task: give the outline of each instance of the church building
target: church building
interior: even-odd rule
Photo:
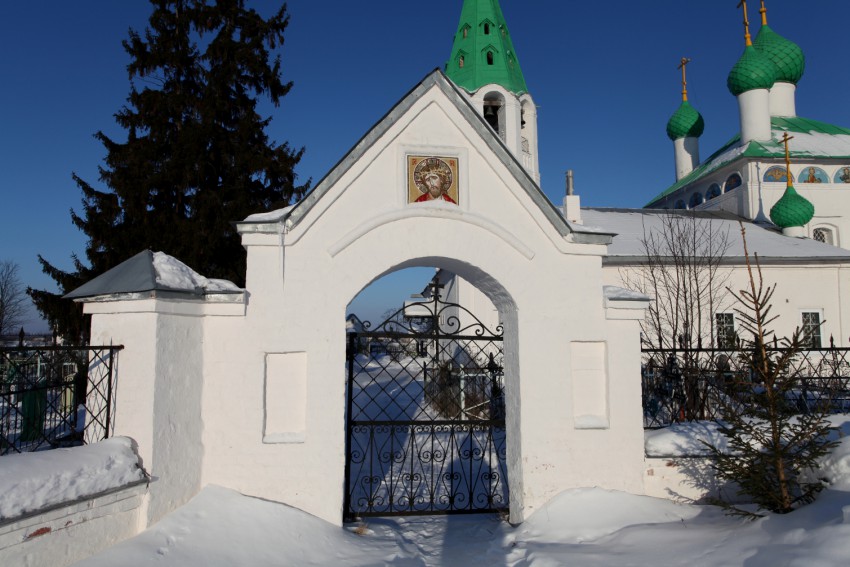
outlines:
[[[685,74],[687,60],[683,60],[683,102],[667,123],[667,133],[674,145],[676,181],[649,201],[646,208],[725,211],[762,224],[773,225],[794,236],[802,236],[844,248],[850,248],[850,200],[847,192],[850,182],[850,129],[800,116],[797,112],[796,91],[804,76],[807,61],[799,45],[776,32],[769,26],[765,0],[761,0],[761,25],[755,39],[751,39],[748,18],[745,24],[743,54],[730,70],[727,81],[729,92],[738,99],[741,131],[701,162],[699,140],[706,126],[702,116],[688,101]],[[783,138],[790,136],[789,148],[791,163],[790,172],[786,165]],[[789,193],[786,182],[790,179],[795,188]]]
[[[212,483],[294,506],[335,524],[365,515],[500,512],[518,524],[565,489],[593,486],[661,497],[669,492],[645,458],[640,374],[642,327],[651,297],[628,284],[640,276],[647,252],[638,244],[672,215],[689,215],[730,240],[722,263],[732,287],[741,286],[745,259],[738,220],[743,220],[750,252],[758,252],[767,275],[778,283],[777,308],[786,335],[800,320],[809,322],[811,342],[850,336],[850,251],[835,247],[846,232],[843,217],[817,216],[841,209],[835,188],[850,165],[850,131],[796,117],[794,91],[803,71],[802,52],[764,25],[730,75],[730,89],[740,99],[742,134],[702,163],[696,146],[704,121],[685,99],[667,129],[674,144],[679,181],[650,202],[653,209],[582,209],[570,182],[563,204],[553,205],[540,189],[537,111],[498,0],[464,0],[446,68],[431,72],[370,129],[301,201],[283,209],[253,215],[235,223],[247,253],[246,289],[205,278],[165,253],[144,251],[67,295],[92,315],[91,342],[122,345],[113,433],[133,437],[152,480],[143,521],[154,523]],[[403,316],[378,339],[345,310],[354,297],[378,278],[409,267],[437,267],[447,301],[461,305],[470,319],[437,313],[440,297],[431,297],[430,326],[403,333]],[[735,332],[734,315],[728,306],[706,313],[709,343]],[[459,350],[467,355],[461,368],[455,364]],[[794,185],[785,179],[789,161]]]

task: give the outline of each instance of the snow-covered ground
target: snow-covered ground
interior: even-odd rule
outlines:
[[[281,504],[250,498],[220,487],[208,486],[195,499],[137,537],[77,564],[81,567],[157,565],[220,567],[230,566],[329,565],[340,567],[392,565],[411,566],[655,566],[796,566],[815,567],[850,565],[850,426],[845,415],[834,420],[841,443],[821,467],[831,484],[814,503],[787,515],[772,515],[753,522],[727,516],[716,507],[678,504],[665,500],[591,488],[565,491],[516,528],[491,515],[381,518],[340,529],[300,511]],[[694,440],[710,429],[699,426],[679,428],[679,435],[655,440],[654,447],[669,454],[670,448],[693,446]]]
[[[459,516],[383,518],[341,529],[287,506],[246,497],[227,489],[210,485],[189,503],[139,536],[76,564],[80,567],[140,566],[149,564],[198,567],[331,565],[338,567],[394,565],[407,566],[674,566],[846,566],[850,558],[850,492],[826,490],[816,503],[786,516],[774,516],[753,522],[727,517],[716,508],[674,504],[669,501],[595,489],[565,491],[516,529],[492,516]]]
[[[222,487],[208,486],[190,502],[138,536],[76,564],[80,567],[154,565],[195,567],[332,565],[342,567],[390,565],[413,566],[654,566],[845,566],[850,564],[850,426],[845,415],[834,420],[841,443],[822,464],[821,471],[831,482],[814,503],[785,516],[773,515],[753,522],[726,516],[716,507],[677,504],[669,501],[592,488],[565,491],[516,528],[492,515],[378,518],[341,529],[289,506],[248,497]],[[17,500],[17,510],[26,511],[140,478],[129,440],[119,438],[87,447],[10,457],[0,460],[0,502],[4,507]],[[671,448],[691,446],[698,436],[711,430],[699,425],[679,428],[679,434],[649,434],[647,443],[668,454]]]

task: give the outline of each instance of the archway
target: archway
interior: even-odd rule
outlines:
[[[349,311],[346,321],[346,419],[345,518],[349,520],[362,516],[505,512],[509,505],[505,387],[515,376],[505,374],[504,332],[499,312],[483,292],[449,270],[438,269],[429,282],[426,277],[408,298],[390,302],[399,306],[383,315],[375,324]]]

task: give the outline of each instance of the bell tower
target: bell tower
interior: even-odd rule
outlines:
[[[498,0],[464,0],[459,23],[455,34],[451,56],[446,65],[446,75],[466,93],[472,103],[533,179],[540,184],[536,106],[527,88],[505,19],[502,13]]]

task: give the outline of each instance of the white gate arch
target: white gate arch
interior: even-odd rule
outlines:
[[[518,523],[560,491],[571,487],[597,486],[643,493],[643,440],[640,389],[639,326],[646,299],[603,290],[601,260],[612,237],[566,221],[455,86],[436,70],[396,105],[298,205],[252,217],[236,224],[247,252],[246,290],[238,295],[166,293],[160,290],[137,298],[109,289],[87,300],[86,311],[93,314],[92,341],[124,343],[115,421],[116,433],[134,437],[153,477],[147,518],[153,521],[185,501],[207,482],[223,485],[249,494],[287,503],[338,524],[342,518],[345,453],[345,310],[352,297],[383,274],[411,266],[440,266],[471,282],[493,302],[505,323],[505,365],[515,379],[506,392],[511,521]],[[453,199],[416,202],[412,165],[431,156],[452,164]]]

